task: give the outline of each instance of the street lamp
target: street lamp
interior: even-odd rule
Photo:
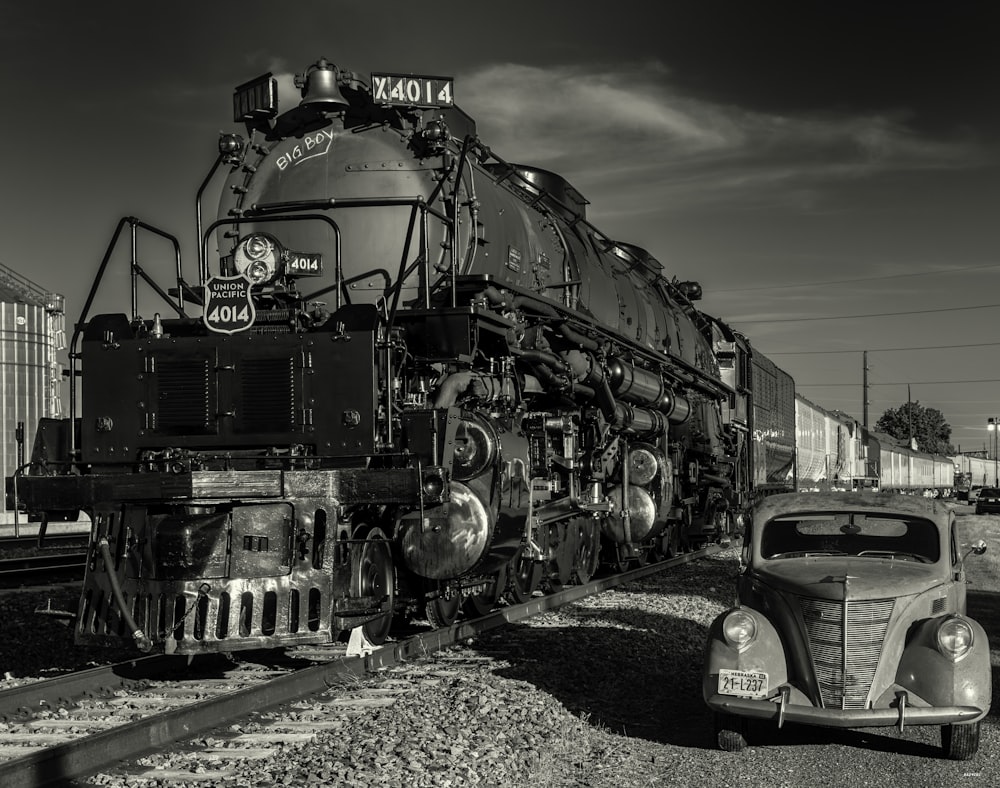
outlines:
[[[995,478],[994,486],[1000,487],[1000,474],[998,474],[998,458],[997,454],[998,446],[998,437],[1000,437],[1000,418],[988,417],[987,430],[992,433],[993,441],[994,474]]]

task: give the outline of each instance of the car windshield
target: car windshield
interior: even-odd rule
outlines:
[[[892,558],[929,563],[936,563],[941,555],[938,528],[931,520],[910,516],[875,515],[849,512],[824,512],[783,516],[767,522],[761,535],[761,554],[766,560],[827,555],[841,555],[880,558]]]

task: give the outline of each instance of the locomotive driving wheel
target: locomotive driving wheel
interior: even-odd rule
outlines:
[[[509,580],[507,587],[507,597],[512,604],[519,604],[529,600],[541,581],[542,573],[542,568],[541,564],[525,556],[521,548],[516,554],[510,565]]]
[[[366,535],[357,569],[353,578],[355,597],[372,597],[382,601],[382,609],[386,612],[362,625],[363,634],[370,643],[378,645],[384,643],[389,633],[393,618],[393,610],[395,598],[395,579],[390,545],[380,528],[372,528]]]
[[[668,534],[665,539],[666,547],[666,558],[672,558],[676,557],[682,553],[680,541],[679,528],[677,522],[672,522],[667,525],[668,530]]]
[[[507,570],[506,566],[493,576],[487,587],[482,593],[470,595],[463,600],[463,607],[465,613],[471,617],[482,617],[491,612],[497,605],[507,584]]]
[[[575,520],[549,524],[547,533],[548,543],[546,548],[549,555],[546,572],[543,576],[543,589],[547,593],[558,593],[569,583],[574,574],[578,559],[578,546],[581,536]]]
[[[593,576],[599,566],[600,554],[600,539],[597,521],[587,518],[581,518],[575,522],[579,529],[575,560],[575,573],[577,582],[582,585],[588,582]]]
[[[443,583],[430,584],[425,594],[424,609],[428,620],[432,627],[439,628],[451,626],[457,620],[461,607],[462,600],[460,594],[454,593],[449,598],[445,596],[446,587]]]

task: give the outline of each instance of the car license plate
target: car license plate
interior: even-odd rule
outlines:
[[[766,672],[756,671],[744,671],[724,669],[720,669],[718,679],[718,692],[722,694],[756,698],[766,697],[768,688],[768,676]]]

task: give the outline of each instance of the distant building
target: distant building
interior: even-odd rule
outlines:
[[[4,480],[13,473],[21,462],[29,459],[37,423],[41,417],[62,417],[61,393],[62,367],[57,354],[65,348],[64,296],[48,292],[6,266],[0,264],[0,390],[2,397],[0,408],[0,471]],[[16,436],[18,425],[24,423],[24,460],[19,456]],[[0,522],[10,522],[13,516],[7,509],[5,495],[0,501]]]

